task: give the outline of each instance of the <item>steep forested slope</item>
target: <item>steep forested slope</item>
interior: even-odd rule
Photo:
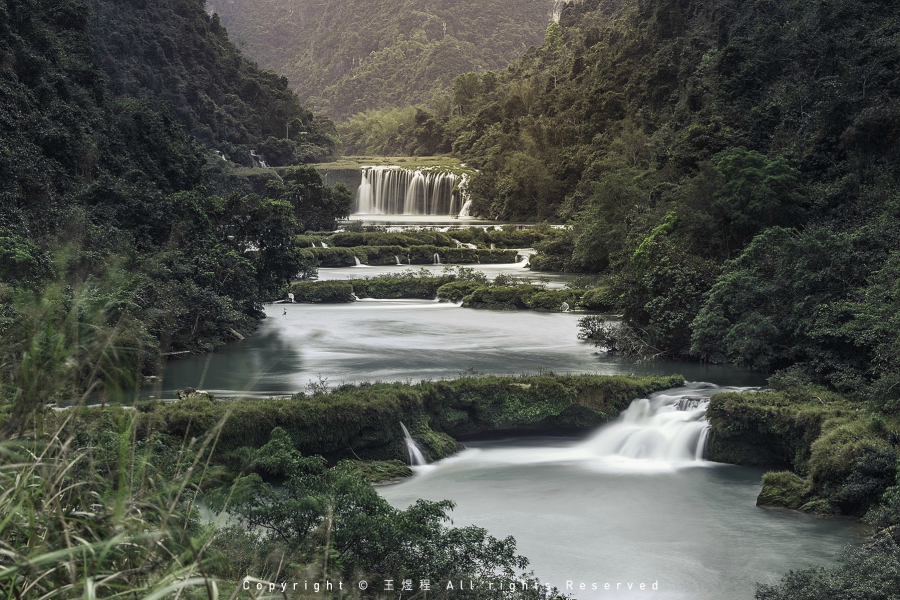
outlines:
[[[897,208],[900,125],[900,6],[889,2],[696,0],[626,2],[596,0],[567,5],[559,28],[551,27],[542,46],[530,51],[497,80],[469,75],[456,81],[464,123],[452,123],[455,152],[482,171],[472,184],[477,211],[486,216],[572,219],[572,234],[545,246],[535,265],[601,272],[610,278],[613,298],[632,326],[626,339],[606,340],[604,327],[586,332],[614,347],[655,355],[690,353],[710,361],[728,360],[770,371],[795,366],[814,379],[855,391],[874,383],[892,399],[900,398],[900,368],[887,348],[897,339],[886,320],[900,239]]]
[[[135,1],[124,4],[110,0],[24,2],[0,1],[0,334],[7,335],[1,348],[17,356],[33,329],[64,315],[102,327],[119,323],[124,345],[141,349],[121,361],[148,371],[159,349],[211,349],[237,332],[253,330],[262,298],[278,294],[290,278],[306,267],[293,240],[311,197],[341,213],[349,208],[349,194],[324,188],[312,169],[302,169],[268,185],[264,195],[211,195],[207,190],[226,163],[211,151],[227,143],[235,161],[254,144],[264,144],[286,109],[309,116],[279,77],[263,72],[242,58],[198,0]],[[56,330],[61,347],[78,341],[78,334]],[[310,138],[321,132],[316,119],[306,118]],[[324,136],[318,155],[331,155],[333,143]],[[324,209],[314,227],[334,216]],[[27,294],[48,294],[45,302]]]
[[[485,2],[438,0],[211,0],[209,10],[218,13],[231,34],[242,43],[243,50],[254,60],[287,76],[301,98],[315,108],[341,118],[366,110],[425,103],[446,94],[455,76],[468,71],[503,68],[531,45],[540,42],[553,4],[550,0],[492,0]]]

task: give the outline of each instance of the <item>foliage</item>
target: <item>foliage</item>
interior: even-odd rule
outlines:
[[[856,547],[850,547],[844,552],[840,564],[832,568],[813,568],[790,572],[779,584],[759,586],[755,600],[853,600],[860,597],[869,600],[891,600],[896,597],[896,591],[900,585],[900,571],[897,566],[900,562],[900,540],[896,528],[878,534],[872,542]]]
[[[336,281],[309,281],[305,282],[295,282],[290,287],[290,292],[294,294],[296,302],[313,303],[348,303],[354,301],[354,288],[350,282]]]
[[[341,386],[331,391],[279,399],[221,401],[204,396],[189,396],[174,402],[158,402],[142,406],[140,431],[151,425],[153,430],[179,439],[202,435],[223,421],[217,447],[223,456],[247,447],[257,449],[269,443],[271,431],[280,426],[292,440],[292,448],[306,456],[322,455],[331,460],[355,458],[385,460],[405,459],[406,453],[400,421],[406,424],[434,460],[458,449],[450,437],[504,429],[537,430],[549,427],[578,430],[594,427],[617,416],[634,398],[681,384],[681,377],[579,376],[544,375],[516,377],[468,377],[447,381],[424,382],[415,384],[383,383]],[[100,409],[81,409],[77,419],[94,420]],[[60,416],[53,413],[47,419],[54,420]]]
[[[320,162],[334,157],[337,144],[336,130],[331,122],[313,115],[289,88],[287,79],[246,60],[232,43],[217,17],[207,15],[202,3],[192,0],[133,0],[125,11],[119,3],[108,0],[89,0],[92,60],[103,70],[112,96],[145,100],[157,110],[168,104],[173,108],[172,116],[189,134],[205,144],[221,151],[235,163],[251,166],[250,150],[256,149],[273,165],[295,164],[299,162]]]
[[[454,77],[467,71],[503,68],[529,46],[540,42],[551,6],[547,0],[517,0],[513,2],[463,3],[445,0],[405,2],[394,0],[374,5],[358,2],[338,4],[321,0],[266,0],[258,1],[240,0],[232,2],[218,2],[211,5],[230,32],[245,42],[243,49],[251,59],[288,76],[305,102],[339,119],[362,112],[355,119],[360,124],[380,121],[385,131],[373,134],[389,141],[390,121],[416,118],[416,109],[404,107],[432,103],[449,115]],[[384,109],[385,118],[375,121],[366,111]],[[364,144],[375,152],[382,152],[377,144]]]
[[[2,2],[3,28],[0,50],[7,66],[0,75],[0,231],[0,273],[5,283],[37,293],[56,280],[87,289],[115,305],[114,313],[131,325],[135,347],[140,347],[139,370],[153,372],[159,352],[214,349],[229,340],[252,331],[261,315],[261,301],[281,296],[292,277],[311,274],[316,264],[300,254],[293,239],[300,230],[295,216],[342,216],[347,210],[334,208],[334,197],[347,205],[346,192],[321,192],[321,182],[296,182],[290,193],[311,198],[303,207],[294,207],[262,189],[231,188],[222,160],[210,152],[220,147],[236,156],[282,128],[281,110],[312,118],[280,79],[242,59],[215,18],[209,17],[195,0],[135,1],[127,9],[107,0],[71,1],[56,3]],[[305,143],[315,144],[322,129],[310,121]],[[333,152],[334,140],[322,142],[318,158]],[[4,302],[3,318],[10,318],[17,302]]]
[[[713,397],[708,412],[711,426],[710,457],[714,460],[740,464],[766,466],[778,465],[789,466],[796,475],[789,473],[766,474],[759,502],[827,514],[835,512],[860,516],[877,507],[883,495],[896,481],[900,423],[861,409],[839,394],[815,387],[795,387],[779,391],[719,394]]]

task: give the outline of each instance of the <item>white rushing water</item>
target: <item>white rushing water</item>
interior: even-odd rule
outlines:
[[[452,173],[423,170],[415,170],[392,166],[379,166],[375,167],[363,167],[361,174],[361,182],[356,195],[355,213],[360,214],[389,215],[458,215],[464,206],[456,190],[461,178]]]
[[[723,387],[707,383],[688,383],[684,387],[652,394],[648,398],[637,399],[615,420],[601,427],[586,439],[564,447],[493,450],[482,457],[477,450],[443,461],[449,465],[458,460],[482,460],[520,464],[542,464],[559,462],[576,463],[593,470],[638,471],[669,470],[691,467],[713,465],[705,459],[709,428],[705,414],[712,394],[728,391],[749,391],[757,388],[735,387]]]
[[[416,442],[411,436],[404,424],[400,422],[401,427],[404,435],[404,440],[409,458],[409,462],[410,466],[420,466],[427,465],[428,462],[423,453]]]

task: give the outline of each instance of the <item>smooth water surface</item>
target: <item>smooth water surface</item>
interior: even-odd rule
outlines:
[[[425,379],[453,378],[470,371],[504,375],[542,372],[616,374],[626,373],[681,374],[690,380],[739,385],[761,385],[761,377],[737,369],[676,362],[637,364],[600,354],[591,344],[578,340],[577,314],[463,309],[450,303],[422,300],[365,300],[351,304],[329,305],[293,304],[266,306],[267,316],[256,333],[244,340],[231,343],[218,352],[169,361],[161,384],[146,388],[143,394],[171,398],[175,390],[193,386],[223,396],[250,395],[285,395],[304,390],[308,383],[324,378],[331,385],[370,381],[419,381]]]
[[[695,458],[696,437],[677,438],[698,405],[674,406],[670,391],[650,399],[654,415],[642,411],[638,401],[631,407],[644,414],[622,417],[581,442],[551,437],[472,443],[459,455],[430,466],[417,468],[417,475],[404,483],[378,488],[391,504],[404,508],[419,499],[456,501],[452,515],[455,526],[474,524],[501,538],[511,535],[541,581],[581,599],[610,598],[627,600],[647,597],[670,600],[752,600],[757,582],[776,583],[788,570],[833,562],[842,548],[864,532],[859,526],[845,520],[825,520],[789,512],[756,508],[762,470],[709,463]],[[706,385],[705,396],[720,390]],[[639,583],[646,583],[648,590],[638,591]],[[693,396],[699,389],[681,390]]]

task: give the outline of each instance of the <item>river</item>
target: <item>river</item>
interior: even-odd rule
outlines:
[[[667,442],[672,426],[638,422],[636,437],[620,422],[582,441],[547,437],[466,441],[465,451],[436,465],[420,468],[409,481],[378,489],[394,506],[403,507],[420,498],[456,501],[455,524],[478,524],[497,537],[513,536],[539,578],[581,598],[712,600],[752,600],[755,582],[774,582],[789,569],[834,562],[842,546],[859,538],[860,528],[848,521],[818,519],[798,514],[755,507],[762,471],[694,460],[691,449],[672,452],[663,449],[697,442],[703,417],[689,416],[691,431],[681,429]],[[577,337],[578,314],[469,310],[445,302],[368,300],[344,305],[273,305],[266,307],[267,316],[256,333],[213,354],[171,361],[161,382],[143,394],[171,398],[176,389],[191,386],[223,396],[289,395],[316,381],[330,386],[361,381],[414,381],[454,377],[467,372],[514,374],[546,372],[615,374],[624,373],[682,374],[690,381],[732,386],[759,386],[765,382],[759,375],[732,368],[685,363],[635,363],[603,355]],[[323,278],[346,278],[363,271],[374,274],[388,269],[330,269]],[[718,387],[693,384],[684,394],[707,397]],[[657,590],[628,591],[627,583],[659,586]],[[661,414],[654,418],[684,420],[684,415]],[[653,410],[671,412],[671,402]]]

